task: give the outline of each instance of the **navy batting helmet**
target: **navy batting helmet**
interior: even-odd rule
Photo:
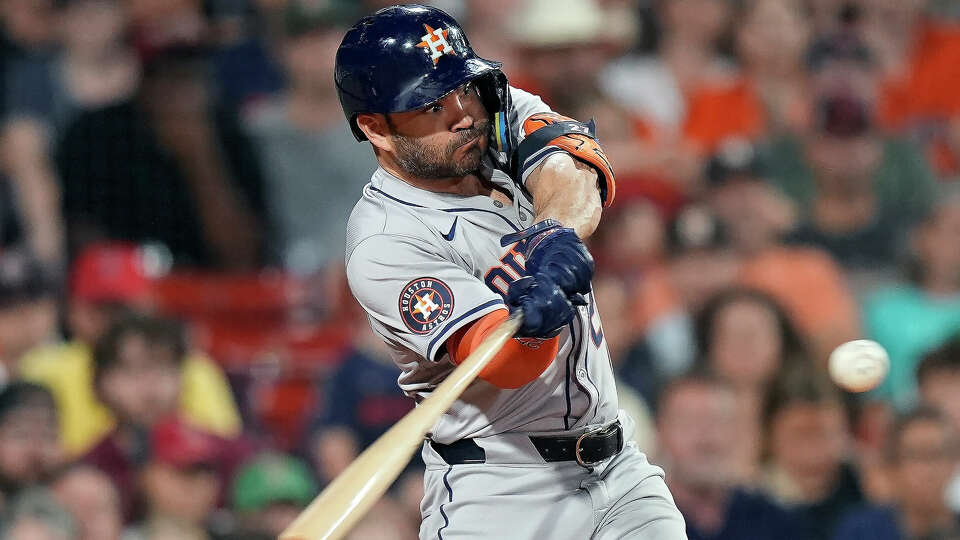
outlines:
[[[411,4],[384,8],[356,23],[345,35],[336,55],[335,81],[341,105],[353,132],[359,142],[367,139],[355,122],[359,113],[388,113],[414,110],[436,101],[468,82],[475,81],[488,111],[494,114],[497,126],[502,125],[509,100],[506,78],[500,69],[501,63],[481,58],[474,53],[462,28],[450,15],[434,7]],[[498,141],[497,149],[507,151],[505,137]]]

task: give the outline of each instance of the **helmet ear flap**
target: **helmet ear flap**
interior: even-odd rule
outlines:
[[[359,127],[357,123],[357,118],[359,113],[353,113],[349,119],[349,125],[353,134],[358,142],[363,142],[367,140],[367,137]]]
[[[511,107],[511,100],[507,78],[501,70],[497,69],[476,79],[476,84],[483,103],[492,119],[492,126],[490,136],[490,147],[498,167],[504,170],[509,170],[510,160],[513,153],[512,149],[516,146],[514,137],[509,126],[509,117],[508,113]]]

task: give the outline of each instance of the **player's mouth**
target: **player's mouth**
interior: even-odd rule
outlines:
[[[467,151],[471,149],[479,143],[483,135],[479,135],[467,141],[456,149],[459,151]]]

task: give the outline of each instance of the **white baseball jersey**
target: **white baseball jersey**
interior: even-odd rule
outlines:
[[[498,309],[506,309],[504,299],[510,283],[524,274],[523,245],[500,246],[502,237],[533,225],[533,205],[526,193],[501,171],[493,170],[492,181],[512,194],[513,204],[504,204],[490,197],[438,193],[416,188],[380,168],[376,171],[351,215],[347,226],[346,269],[351,290],[368,315],[372,328],[390,347],[394,361],[402,371],[397,381],[402,389],[420,402],[454,369],[445,347],[446,340],[462,327]],[[538,433],[564,432],[611,422],[617,418],[618,408],[612,368],[594,298],[587,294],[588,305],[578,308],[575,318],[560,334],[560,347],[555,361],[535,380],[517,389],[500,389],[484,381],[475,381],[432,429],[430,439],[442,443],[509,432]],[[522,119],[550,109],[536,96],[511,88],[513,107],[510,123],[518,132]],[[549,147],[531,157],[522,169],[522,180],[545,157],[558,149]]]

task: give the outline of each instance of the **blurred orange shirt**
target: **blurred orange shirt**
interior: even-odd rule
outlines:
[[[859,326],[857,305],[840,269],[828,254],[818,249],[794,247],[777,247],[765,251],[744,261],[741,267],[740,280],[743,285],[765,292],[776,299],[803,335],[810,336],[842,336],[852,340],[857,334]]]
[[[946,120],[960,116],[960,33],[960,23],[925,22],[919,33],[907,69],[898,76],[889,77],[883,84],[878,110],[879,123],[886,129],[896,131],[910,128],[913,123],[933,119]],[[944,174],[960,172],[960,156],[949,148],[945,140],[934,138],[928,147],[929,156],[939,173]]]
[[[816,340],[835,341],[840,338],[853,339],[859,333],[859,317],[857,305],[840,269],[827,254],[817,249],[794,247],[775,247],[741,261],[738,280],[741,285],[767,293],[782,306],[801,334]],[[656,320],[684,307],[666,268],[656,268],[644,274],[635,285],[632,306],[632,320],[641,333],[647,332]]]
[[[701,153],[707,154],[713,152],[723,140],[733,137],[755,139],[764,134],[766,117],[761,103],[753,88],[746,79],[738,78],[729,82],[711,84],[706,83],[690,91],[686,97],[686,115],[682,127],[682,138],[693,145]],[[640,138],[649,140],[657,137],[656,127],[638,117],[635,122],[635,131]]]

